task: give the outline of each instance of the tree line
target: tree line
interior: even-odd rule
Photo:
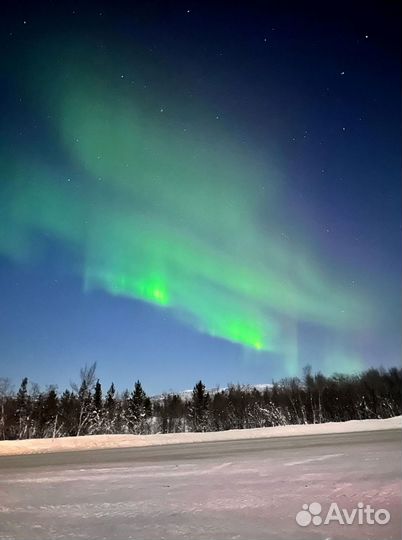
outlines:
[[[313,423],[337,422],[355,419],[386,418],[402,414],[402,368],[371,369],[355,375],[335,374],[326,377],[321,373],[313,373],[309,365],[304,368],[302,378],[287,378],[261,389],[247,386],[231,385],[227,388],[208,391],[202,381],[197,382],[189,398],[172,392],[152,399],[145,392],[140,381],[135,382],[132,390],[117,393],[113,382],[105,393],[100,381],[96,376],[96,364],[81,368],[79,382],[60,393],[53,385],[44,391],[24,378],[16,393],[8,379],[0,378],[0,439],[11,439],[45,438],[94,434],[139,434],[212,431]]]

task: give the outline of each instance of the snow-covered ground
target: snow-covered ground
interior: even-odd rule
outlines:
[[[401,502],[401,430],[384,430],[320,436],[218,442],[211,444],[175,445],[113,450],[29,455],[0,458],[0,539],[31,540],[103,539],[114,540],[141,538],[149,540],[268,540],[330,540],[394,540],[402,538],[400,514]],[[386,509],[390,514],[391,520],[383,525],[354,522],[347,526],[334,522],[319,526],[311,522],[302,528],[295,519],[303,506],[313,502],[320,503],[323,518],[334,502],[351,516],[360,503],[375,509]],[[375,424],[386,427],[394,422],[386,421]]]
[[[357,432],[396,429],[402,430],[402,416],[386,419],[355,420],[346,422],[302,425],[293,425],[262,428],[223,431],[219,432],[162,434],[148,435],[97,435],[77,437],[68,437],[52,439],[35,439],[15,441],[0,441],[0,456],[58,452],[113,448],[141,447],[185,443],[239,440],[258,438],[269,438]]]

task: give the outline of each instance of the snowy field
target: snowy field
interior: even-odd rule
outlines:
[[[355,420],[346,422],[302,425],[293,425],[264,428],[223,431],[219,432],[162,434],[148,435],[99,435],[76,437],[68,437],[52,439],[35,439],[16,441],[0,441],[0,456],[59,452],[102,449],[141,447],[187,443],[196,443],[220,441],[231,441],[249,439],[258,439],[299,436],[336,434],[396,429],[402,429],[402,416],[386,419]]]
[[[401,431],[384,427],[400,424],[400,420],[359,423],[367,431],[356,432],[357,423],[343,424],[344,434],[313,435],[288,438],[260,438],[217,442],[169,445],[74,452],[5,456],[0,458],[0,540],[66,540],[71,538],[116,540],[127,539],[172,540],[400,540],[402,536],[400,515],[401,501]],[[354,523],[346,526],[336,523],[300,526],[296,519],[303,506],[314,502],[321,504],[323,516],[333,502],[350,513],[361,503],[390,512],[391,519],[386,525]],[[298,426],[300,432],[316,426]],[[282,433],[294,432],[293,428],[285,428]],[[332,426],[319,426],[328,430]]]

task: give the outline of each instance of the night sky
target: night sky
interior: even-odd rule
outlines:
[[[0,214],[0,375],[9,377],[17,384],[24,375],[44,386],[53,382],[63,388],[76,378],[80,367],[96,361],[101,382],[125,389],[139,377],[148,393],[189,388],[201,377],[208,387],[230,382],[265,383],[281,377],[300,376],[307,362],[316,370],[351,373],[373,366],[391,366],[400,363],[400,234],[400,8],[397,2],[166,2],[97,3],[61,2],[4,3],[1,19]]]

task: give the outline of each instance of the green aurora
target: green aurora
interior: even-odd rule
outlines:
[[[286,230],[287,210],[277,171],[270,163],[269,156],[254,155],[229,133],[204,102],[190,115],[199,122],[200,130],[187,131],[176,119],[174,112],[164,108],[161,89],[149,91],[146,98],[125,79],[124,60],[102,67],[88,55],[81,54],[79,63],[69,53],[56,66],[49,52],[43,61],[33,60],[32,74],[42,65],[41,75],[23,83],[39,112],[43,103],[54,111],[47,121],[49,136],[67,164],[62,170],[56,166],[56,159],[35,146],[22,152],[18,161],[10,162],[3,144],[3,169],[8,171],[2,194],[5,202],[1,219],[7,234],[0,237],[0,253],[19,261],[31,261],[41,257],[38,238],[48,237],[76,251],[81,263],[70,270],[82,276],[83,286],[87,292],[97,289],[151,303],[199,331],[252,349],[282,354],[288,366],[297,362],[297,324],[303,322],[345,331],[356,330],[369,320],[369,306],[356,294],[344,289],[325,264],[320,264],[315,247],[301,221],[297,234],[290,238],[282,233]],[[52,85],[42,85],[41,81],[52,76]]]

